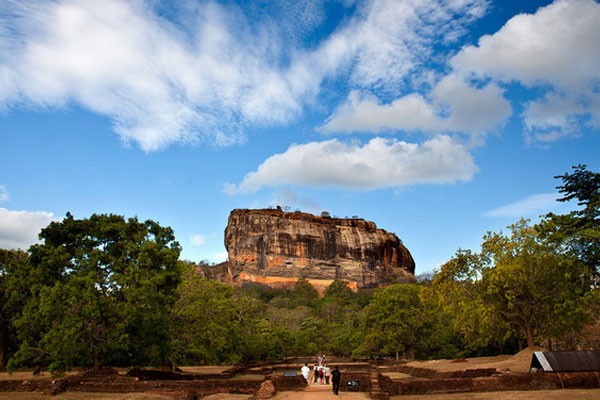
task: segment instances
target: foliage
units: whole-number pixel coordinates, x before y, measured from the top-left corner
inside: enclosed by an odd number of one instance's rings
[[[564,215],[547,214],[545,218],[538,227],[542,237],[553,243],[574,258],[578,259],[595,272],[597,281],[600,277],[600,173],[589,171],[584,164],[573,167],[574,172],[556,176],[562,180],[563,184],[557,187],[564,196],[559,201],[564,202],[576,200],[581,209]]]
[[[164,362],[169,352],[168,318],[171,307],[176,299],[175,292],[179,279],[177,264],[180,249],[170,228],[164,228],[152,221],[139,222],[136,218],[125,219],[116,215],[93,215],[88,219],[77,220],[69,213],[63,221],[52,223],[41,231],[42,244],[30,248],[30,268],[28,278],[32,295],[24,307],[23,314],[16,323],[22,343],[8,367],[30,364],[49,367],[54,372],[81,366],[98,368],[103,364],[122,365],[156,363]]]
[[[549,242],[542,240],[537,230],[529,225],[527,220],[521,220],[509,227],[512,235],[506,236],[501,233],[489,233],[483,238],[482,255],[489,261],[482,269],[483,300],[506,322],[526,336],[528,346],[533,348],[536,338],[560,337],[572,330],[577,330],[592,317],[585,304],[591,289],[588,271],[584,264],[563,254]]]
[[[178,298],[171,313],[170,326],[173,343],[172,360],[174,364],[219,363],[225,361],[239,361],[238,351],[240,346],[238,308],[233,287],[200,277],[191,266],[183,266],[182,281],[177,289]]]
[[[0,369],[4,369],[11,354],[15,351],[18,344],[16,340],[16,332],[14,324],[17,317],[21,314],[24,303],[29,296],[28,283],[24,274],[27,269],[28,254],[19,250],[8,250],[0,249]]]
[[[365,311],[365,337],[360,352],[370,356],[382,356],[403,353],[408,353],[413,357],[415,348],[419,343],[420,337],[425,326],[425,321],[423,317],[423,307],[419,297],[420,286],[413,284],[395,284],[381,290],[376,291],[371,303]]]

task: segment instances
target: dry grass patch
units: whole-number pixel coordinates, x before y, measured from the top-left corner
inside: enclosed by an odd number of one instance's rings
[[[394,380],[401,379],[406,379],[413,378],[409,375],[404,373],[396,372],[383,372],[382,374]]]
[[[513,372],[529,372],[529,368],[531,363],[531,359],[534,351],[543,351],[539,348],[531,349],[528,348],[523,350],[515,355],[503,355],[491,357],[468,358],[466,362],[453,362],[453,360],[414,361],[407,364],[408,366],[435,370],[440,371],[454,371],[470,369],[487,368],[495,368],[498,370],[504,370],[509,369]]]
[[[220,374],[229,369],[233,366],[187,366],[185,367],[178,367],[183,371],[188,373],[201,374]]]
[[[256,381],[260,381],[264,380],[265,376],[266,375],[248,374],[245,374],[241,375],[236,375],[230,379],[233,380],[239,380]]]
[[[45,371],[38,374],[34,375],[32,371],[17,371],[11,374],[7,372],[0,372],[0,380],[35,380],[48,379],[52,378],[51,374]],[[74,371],[70,371],[65,375],[75,375],[81,372],[76,370]]]

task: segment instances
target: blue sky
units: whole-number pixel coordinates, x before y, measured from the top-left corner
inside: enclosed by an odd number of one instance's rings
[[[27,1],[0,0],[0,248],[26,248],[35,241],[40,228],[70,212],[82,219],[94,213],[113,213],[153,220],[173,228],[187,260],[224,260],[223,233],[230,210],[280,205],[316,214],[324,210],[341,217],[357,215],[399,235],[414,256],[418,273],[434,270],[459,248],[477,249],[486,230],[497,231],[524,216],[535,220],[547,211],[566,212],[573,206],[556,203],[555,176],[582,162],[594,170],[600,169],[600,5],[594,0],[520,1],[452,0],[226,1],[169,1],[83,0]]]

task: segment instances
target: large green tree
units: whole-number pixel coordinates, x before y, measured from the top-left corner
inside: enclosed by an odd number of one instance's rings
[[[548,240],[553,242],[565,252],[578,259],[595,272],[598,280],[600,276],[600,173],[587,170],[587,165],[578,165],[573,167],[573,172],[554,177],[562,180],[562,184],[556,187],[563,196],[559,201],[564,202],[576,200],[580,209],[563,215],[559,215],[548,213],[538,227],[541,234]]]
[[[14,324],[15,320],[19,317],[22,311],[24,303],[29,298],[29,285],[26,279],[28,254],[20,250],[10,250],[0,249],[0,369],[5,369],[10,353],[15,350],[17,344]]]
[[[366,355],[398,355],[403,352],[413,359],[415,349],[419,344],[425,323],[423,308],[419,295],[421,288],[415,284],[395,284],[376,291],[371,302],[365,311],[365,336],[361,351]]]
[[[481,255],[468,250],[460,250],[433,275],[431,286],[424,288],[421,293],[422,300],[427,306],[428,311],[436,313],[433,317],[436,322],[438,332],[432,344],[439,340],[438,346],[445,346],[448,351],[457,350],[456,356],[476,353],[480,349],[490,346],[500,349],[512,333],[508,324],[487,304],[483,300],[482,296],[484,288],[480,279],[481,271],[485,261]]]
[[[505,321],[525,336],[529,347],[534,347],[536,338],[560,337],[570,331],[577,330],[592,317],[587,301],[592,298],[589,275],[586,266],[578,260],[564,254],[554,245],[542,239],[536,229],[528,224],[528,220],[521,220],[509,227],[510,235],[499,233],[489,233],[485,236],[482,246],[482,254],[485,264],[481,270],[481,278],[484,289],[482,296],[485,304],[489,306]]]
[[[233,287],[216,281],[206,279],[198,275],[190,265],[183,265],[183,272],[182,281],[177,290],[179,297],[173,308],[170,327],[173,340],[173,352],[172,359],[175,364],[200,364],[228,362],[238,362],[241,358],[243,328],[240,325],[243,320],[244,301],[238,298]],[[250,301],[255,299],[244,298],[245,301]]]
[[[44,243],[30,247],[29,279],[32,296],[25,306],[21,317],[16,323],[22,343],[8,367],[30,364],[49,367],[54,372],[80,366],[98,368],[104,364],[129,365],[137,363],[165,363],[169,352],[169,337],[168,320],[172,306],[176,299],[175,290],[179,281],[178,261],[180,246],[174,239],[173,231],[149,220],[141,223],[137,218],[126,219],[117,215],[94,215],[86,219],[75,219],[69,212],[61,222],[53,222],[41,231],[40,238]]]

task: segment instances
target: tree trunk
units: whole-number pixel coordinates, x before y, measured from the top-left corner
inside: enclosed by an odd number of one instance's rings
[[[396,357],[396,361],[400,360],[399,359],[399,353],[397,350],[395,353]]]
[[[409,357],[412,361],[413,360],[415,359],[414,352],[414,348],[412,345],[409,349]]]
[[[549,338],[547,340],[547,350],[548,352],[552,352],[552,340],[553,339]]]
[[[93,366],[94,371],[99,371],[100,367],[100,354],[96,351],[94,351],[94,368]]]
[[[0,370],[4,370],[6,366],[7,362],[7,326],[6,321],[2,321],[2,325],[0,327]]]
[[[533,331],[531,326],[532,325],[528,324],[526,326],[527,344],[530,349],[533,349],[535,346],[533,335]]]

